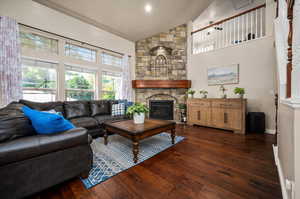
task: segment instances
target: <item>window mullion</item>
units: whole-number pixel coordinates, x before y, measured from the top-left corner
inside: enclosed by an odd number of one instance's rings
[[[60,39],[59,42],[59,50],[58,48],[59,56],[59,65],[57,70],[58,72],[58,84],[57,82],[58,90],[58,99],[62,101],[66,100],[65,89],[65,73],[64,58],[65,48],[64,50],[65,41]]]

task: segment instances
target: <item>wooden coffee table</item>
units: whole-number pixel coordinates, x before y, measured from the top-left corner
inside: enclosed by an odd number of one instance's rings
[[[104,144],[107,145],[108,141],[108,133],[115,133],[120,135],[131,140],[133,145],[133,159],[134,163],[137,163],[138,159],[139,148],[139,144],[140,140],[159,134],[163,132],[168,132],[168,130],[171,134],[171,141],[173,145],[175,142],[175,129],[176,123],[174,122],[162,120],[154,120],[146,119],[144,124],[134,124],[133,120],[129,120],[113,122],[105,122],[104,125]]]

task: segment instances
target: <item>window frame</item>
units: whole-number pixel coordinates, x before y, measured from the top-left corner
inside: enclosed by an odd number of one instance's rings
[[[78,44],[74,43],[76,42],[65,41],[64,46],[64,54],[67,58],[68,57],[72,59],[75,59],[80,60],[86,62],[97,63],[97,50],[92,48],[91,47]],[[66,47],[67,45],[71,45],[76,47],[86,49],[91,51],[91,53],[94,52],[94,59],[92,60],[81,59],[81,58],[70,56],[72,55],[67,55],[66,51]]]
[[[66,86],[66,77],[65,79],[64,77],[65,81],[64,83],[65,87],[64,92],[65,100],[67,100],[67,93],[68,91],[81,92],[93,92],[93,94],[94,98],[90,100],[96,100],[97,98],[97,94],[96,96],[97,90],[96,83],[97,73],[98,73],[97,69],[93,69],[88,67],[80,66],[76,66],[69,64],[65,64],[65,70],[64,74],[65,78],[67,74],[67,71],[80,72],[75,70],[77,69],[80,69],[82,73],[93,74],[94,76],[93,89],[86,89],[68,88]],[[67,68],[70,67],[77,68],[74,70],[70,69]],[[86,71],[90,70],[90,72],[84,72],[84,70]]]
[[[41,34],[35,31],[29,31],[25,29],[21,29],[20,32],[20,42],[21,50],[24,51],[28,51],[26,50],[33,51],[40,51],[44,53],[48,53],[54,55],[58,55],[59,53],[59,40],[56,38],[50,37],[47,35]],[[42,37],[48,39],[52,42],[52,41],[56,41],[57,43],[57,50],[56,48],[53,52],[53,50],[48,50],[44,48],[29,48],[26,46],[22,46],[22,42],[21,35],[22,33],[26,34],[30,34],[36,36]]]
[[[105,52],[107,51],[103,51],[101,52],[100,53],[100,60],[101,64],[105,65],[110,67],[123,68],[123,64],[122,61],[123,63],[123,58],[122,56],[111,53]],[[120,65],[116,65],[104,63],[105,58],[104,60],[103,55],[107,55],[112,57],[120,59]]]
[[[45,62],[57,65],[52,68],[53,69],[54,69],[56,74],[56,78],[55,82],[56,84],[55,88],[41,88],[27,87],[23,87],[23,76],[22,79],[22,95],[24,94],[23,91],[47,91],[53,93],[54,93],[55,97],[55,101],[59,100],[58,99],[58,86],[59,88],[58,81],[58,63],[50,61],[44,60],[39,59],[30,57],[22,56],[21,60],[23,61],[23,59],[27,59],[40,62]],[[42,68],[46,68],[48,67],[43,67],[35,66],[33,67]],[[23,72],[23,63],[22,64],[22,74]]]
[[[56,97],[55,101],[66,101],[66,90],[70,90],[65,87],[65,75],[66,69],[65,65],[75,66],[88,69],[92,69],[96,70],[94,90],[90,90],[89,92],[94,92],[94,99],[98,100],[102,99],[102,71],[109,71],[116,72],[122,74],[123,70],[123,56],[129,56],[127,55],[123,55],[115,54],[112,52],[104,50],[101,48],[97,48],[93,46],[87,44],[81,43],[78,41],[70,39],[46,32],[37,30],[26,26],[20,25],[20,31],[28,33],[32,33],[36,34],[52,39],[58,40],[58,54],[49,53],[42,51],[38,51],[28,48],[21,51],[21,58],[28,58],[36,60],[49,62],[58,64],[56,71],[57,77]],[[95,62],[92,62],[74,58],[69,56],[65,55],[65,43],[70,43],[84,48],[88,48],[96,51],[96,58]],[[103,52],[117,56],[122,60],[122,67],[102,64],[102,60],[101,55]],[[73,90],[79,92],[82,90],[77,90]],[[128,64],[129,68],[131,66]]]
[[[103,82],[103,75],[106,75],[103,73],[111,73],[113,74],[116,73],[120,75],[120,78],[122,78],[122,72],[109,70],[105,69],[103,69],[101,73],[101,80],[100,80],[101,82],[100,93],[101,91],[100,98],[103,99],[103,93],[112,93],[114,92],[115,96],[117,96],[116,93],[118,89],[114,90],[116,91],[112,91],[103,90],[103,85],[102,80]],[[121,83],[121,88],[122,86],[122,81]],[[114,75],[110,75],[112,76]],[[117,77],[116,75],[115,77]]]

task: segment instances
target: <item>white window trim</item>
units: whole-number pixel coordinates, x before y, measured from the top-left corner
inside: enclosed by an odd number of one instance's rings
[[[100,96],[99,97],[103,96],[102,95],[102,92],[112,92],[114,91],[110,91],[102,90],[102,78],[103,72],[119,73],[120,73],[120,74],[122,78],[122,71],[114,70],[104,69],[101,71],[101,75],[99,79],[99,80],[101,83],[100,92]],[[121,86],[122,88],[122,85]]]
[[[58,40],[58,54],[51,53],[47,53],[30,49],[24,49],[22,52],[22,58],[28,58],[41,61],[45,61],[59,64],[58,65],[56,70],[57,76],[56,101],[66,101],[66,96],[65,94],[68,89],[65,88],[65,65],[78,66],[78,67],[92,69],[96,71],[95,80],[95,100],[99,100],[102,95],[102,79],[101,81],[102,75],[102,71],[106,71],[117,72],[122,74],[123,70],[123,63],[121,67],[102,64],[101,55],[104,52],[108,54],[122,58],[122,55],[112,53],[108,51],[104,51],[103,49],[93,47],[86,44],[83,45],[78,42],[40,31],[30,28],[20,26],[20,31],[27,32],[36,34],[50,38]],[[94,50],[96,50],[96,61],[94,62],[86,61],[70,57],[65,55],[65,43],[70,43],[75,45]]]

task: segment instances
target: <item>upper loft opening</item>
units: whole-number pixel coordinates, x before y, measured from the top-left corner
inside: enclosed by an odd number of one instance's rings
[[[228,1],[215,0],[198,18],[193,21],[192,34],[192,52],[195,54],[212,51],[218,49],[240,44],[252,40],[261,38],[266,35],[266,4],[265,0],[243,1],[228,0]]]

